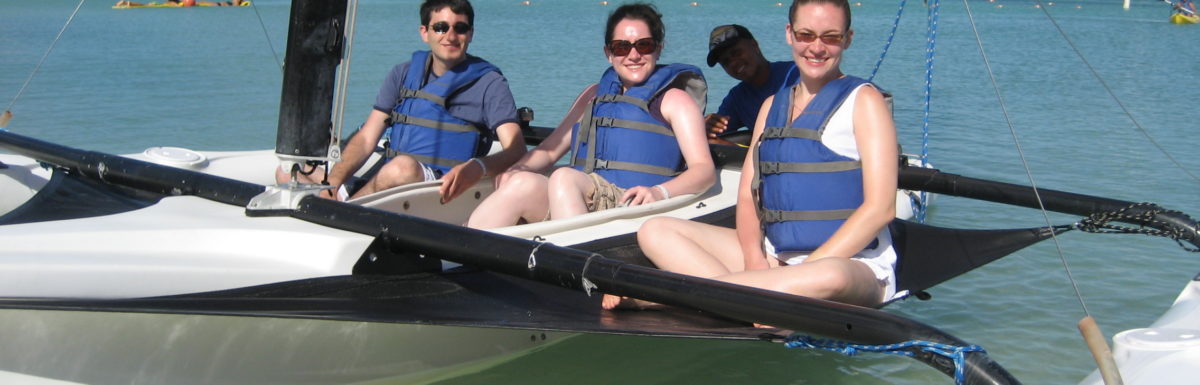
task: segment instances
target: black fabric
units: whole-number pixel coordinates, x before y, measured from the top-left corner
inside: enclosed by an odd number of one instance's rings
[[[0,217],[0,225],[28,223],[94,217],[126,212],[147,207],[158,202],[164,196],[144,191],[128,188],[70,174],[59,169],[55,169],[49,182],[25,204]]]

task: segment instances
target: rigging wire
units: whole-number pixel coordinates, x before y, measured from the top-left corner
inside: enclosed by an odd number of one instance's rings
[[[969,4],[968,0],[963,0],[965,9],[990,81],[995,92],[1000,108],[1013,140],[1017,152],[1025,171],[1039,208],[1047,225],[1052,227],[1051,220],[1047,211],[1027,160],[1023,151],[1014,125],[999,87],[985,50]],[[1078,284],[1074,278],[1055,231],[1050,233],[1068,279],[1073,289],[1077,299],[1087,317],[1091,316],[1080,290]]]
[[[338,75],[338,82],[335,90],[332,131],[330,138],[330,157],[340,161],[340,144],[343,128],[344,111],[347,97],[354,38],[356,34],[358,0],[350,0],[345,21],[344,38],[345,43]]]
[[[1085,57],[1049,12],[1047,8],[1041,4],[1040,0],[1036,0],[1039,8],[1040,8],[1068,45],[1079,58],[1104,89],[1141,134],[1157,149],[1169,159],[1172,163],[1195,181],[1200,182],[1200,177],[1188,169],[1172,155],[1156,140],[1149,133],[1132,114],[1132,113],[1118,97],[1096,70]]]
[[[85,2],[87,0],[80,0],[76,7],[51,43],[46,51],[22,86],[9,104],[5,111],[5,115],[11,115],[12,108],[36,75],[53,49],[75,17]]]
[[[254,2],[250,3],[252,9],[253,9],[262,29],[267,41],[268,45],[281,72],[283,72],[283,65],[275,48],[270,37],[268,30],[258,9]]]

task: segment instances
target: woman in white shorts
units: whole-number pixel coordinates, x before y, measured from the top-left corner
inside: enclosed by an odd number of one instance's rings
[[[894,296],[896,256],[887,227],[894,217],[898,169],[898,148],[894,124],[880,91],[868,82],[842,73],[839,67],[843,51],[851,45],[850,8],[846,0],[794,0],[785,37],[801,75],[800,83],[765,100],[753,131],[753,142],[743,168],[736,211],[736,230],[674,218],[654,218],[640,228],[637,240],[648,258],[661,269],[792,294],[874,307]],[[633,302],[607,294],[602,305],[608,309]]]

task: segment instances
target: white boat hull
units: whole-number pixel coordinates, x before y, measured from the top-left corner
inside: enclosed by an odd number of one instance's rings
[[[563,340],[575,334],[526,330],[279,318],[27,310],[0,310],[0,340],[6,341],[0,352],[0,378],[19,378],[22,383],[38,378],[44,382],[183,384],[257,384],[264,383],[313,384],[355,383],[375,380],[390,383],[426,383],[485,369]]]

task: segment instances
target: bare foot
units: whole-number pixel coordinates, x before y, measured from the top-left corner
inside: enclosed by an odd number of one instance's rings
[[[656,303],[634,298],[616,296],[607,294],[604,294],[602,301],[602,308],[608,310],[620,309],[635,310],[644,310],[663,306]]]

